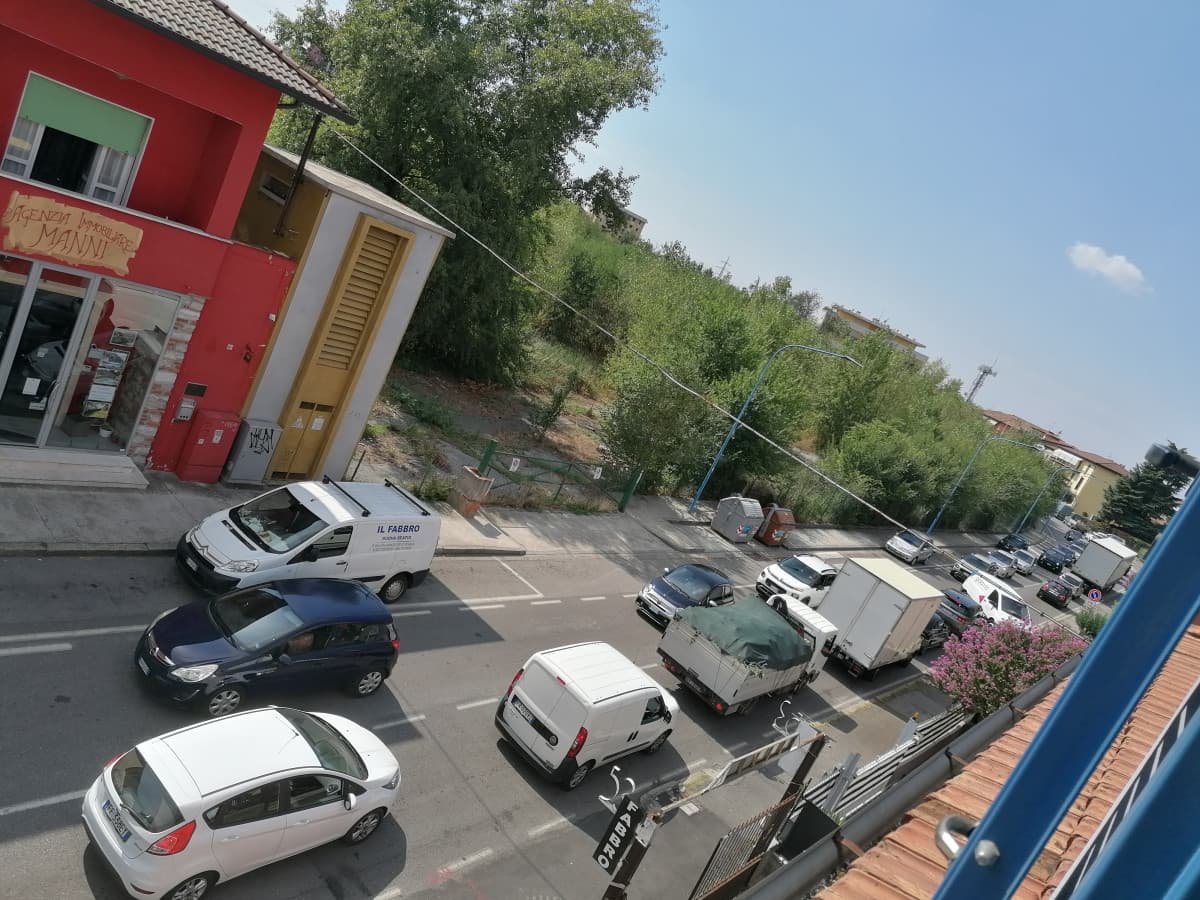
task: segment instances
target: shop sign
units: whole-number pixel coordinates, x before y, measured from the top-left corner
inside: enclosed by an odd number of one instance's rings
[[[25,252],[85,266],[109,269],[119,275],[128,275],[129,261],[137,254],[143,235],[143,229],[93,211],[64,204],[50,198],[13,191],[0,222],[5,231],[3,246],[5,250]]]

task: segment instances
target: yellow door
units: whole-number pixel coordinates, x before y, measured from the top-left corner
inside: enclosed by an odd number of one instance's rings
[[[379,321],[404,264],[412,235],[366,215],[361,216],[348,248],[293,386],[281,423],[285,428],[271,465],[271,478],[315,478],[323,464],[330,435],[335,433],[341,413],[355,385]]]

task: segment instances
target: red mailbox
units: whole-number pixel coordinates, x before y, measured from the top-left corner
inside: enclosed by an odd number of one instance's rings
[[[239,416],[232,412],[216,410],[201,410],[196,413],[176,469],[177,476],[182,480],[211,483],[217,482],[234,442],[240,422]]]

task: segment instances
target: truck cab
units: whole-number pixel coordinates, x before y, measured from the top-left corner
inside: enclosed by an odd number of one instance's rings
[[[820,657],[814,652],[811,662],[811,676],[809,681],[814,679],[822,666],[825,658],[831,650],[837,635],[837,627],[817,611],[801,600],[784,594],[776,594],[767,602],[813,646],[815,652],[820,651]]]

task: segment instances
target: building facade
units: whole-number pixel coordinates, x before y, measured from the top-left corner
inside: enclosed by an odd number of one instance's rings
[[[861,337],[877,333],[884,333],[892,345],[923,360],[928,357],[920,351],[925,345],[908,336],[897,331],[885,323],[836,304],[826,307],[822,325],[826,330],[837,331],[848,331],[852,336]]]

